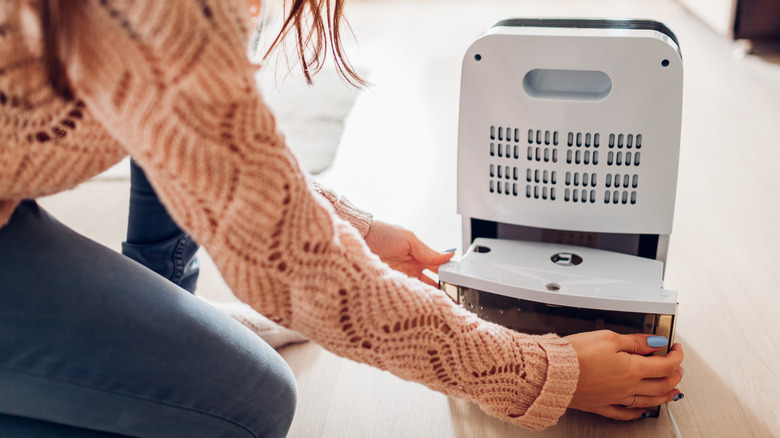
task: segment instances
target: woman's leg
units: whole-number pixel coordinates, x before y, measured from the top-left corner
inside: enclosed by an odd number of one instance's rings
[[[197,285],[199,266],[196,255],[199,245],[186,233],[179,228],[160,201],[141,168],[131,159],[131,191],[127,237],[127,241],[122,244],[123,254],[138,262],[188,291],[194,293]],[[280,326],[262,316],[245,304],[232,302],[209,302],[215,307],[243,324],[273,347],[278,348],[288,344],[308,340],[302,335]]]
[[[199,265],[196,256],[199,246],[188,234],[182,231],[169,215],[166,208],[162,205],[142,169],[131,160],[131,189],[127,236],[127,240],[122,245],[122,253],[161,275],[175,284],[190,292],[195,292],[199,271]]]
[[[31,201],[20,204],[7,226],[0,228],[0,397],[0,412],[6,425],[18,416],[50,423],[131,436],[158,437],[256,437],[283,436],[289,428],[295,405],[295,380],[288,366],[274,350],[242,325],[140,265],[76,233],[56,221]],[[30,425],[20,420],[20,430]]]
[[[127,437],[122,435],[74,427],[29,418],[0,414],[0,438],[105,438],[116,438]]]

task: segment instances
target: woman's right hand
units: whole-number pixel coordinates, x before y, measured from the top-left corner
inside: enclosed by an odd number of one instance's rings
[[[639,418],[647,411],[643,408],[658,405],[672,401],[680,392],[676,387],[683,375],[681,364],[684,355],[680,344],[674,344],[666,356],[646,356],[659,350],[663,347],[649,347],[647,339],[653,335],[641,334],[622,335],[606,330],[574,334],[566,337],[577,353],[580,367],[580,373],[576,390],[569,407],[619,420],[630,420]]]

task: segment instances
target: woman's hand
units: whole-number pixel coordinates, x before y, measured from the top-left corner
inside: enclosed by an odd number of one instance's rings
[[[620,420],[630,420],[640,418],[645,412],[645,407],[655,406],[672,401],[681,392],[674,387],[681,381],[683,370],[680,365],[683,359],[683,352],[680,344],[674,344],[666,356],[645,356],[661,349],[650,347],[647,340],[651,335],[642,334],[620,335],[607,330],[570,335],[566,337],[577,352],[580,368],[580,373],[576,391],[569,407],[598,414],[607,417]],[[655,337],[654,342],[667,338]]]
[[[440,253],[430,248],[420,241],[412,232],[398,226],[374,220],[371,225],[365,240],[372,252],[393,269],[414,278],[417,278],[426,283],[435,287],[437,286],[434,281],[424,274],[423,270],[428,269],[437,273],[440,265],[450,260],[454,253]]]

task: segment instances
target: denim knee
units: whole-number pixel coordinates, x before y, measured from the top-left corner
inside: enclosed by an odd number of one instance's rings
[[[292,372],[285,362],[283,366],[276,368],[280,371],[274,375],[275,382],[259,382],[260,386],[258,394],[273,394],[274,399],[273,408],[274,411],[268,413],[270,417],[276,420],[267,429],[259,431],[258,436],[267,437],[285,437],[289,431],[294,416],[297,403],[297,384],[294,376]],[[258,400],[258,404],[264,406],[257,406],[258,409],[268,409],[269,403],[266,401],[262,402]]]

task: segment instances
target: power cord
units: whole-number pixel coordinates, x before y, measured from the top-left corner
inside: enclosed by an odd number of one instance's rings
[[[664,405],[665,406],[667,414],[672,425],[674,430],[675,437],[678,438],[682,438],[681,435],[680,431],[672,413],[669,406],[669,402]]]

